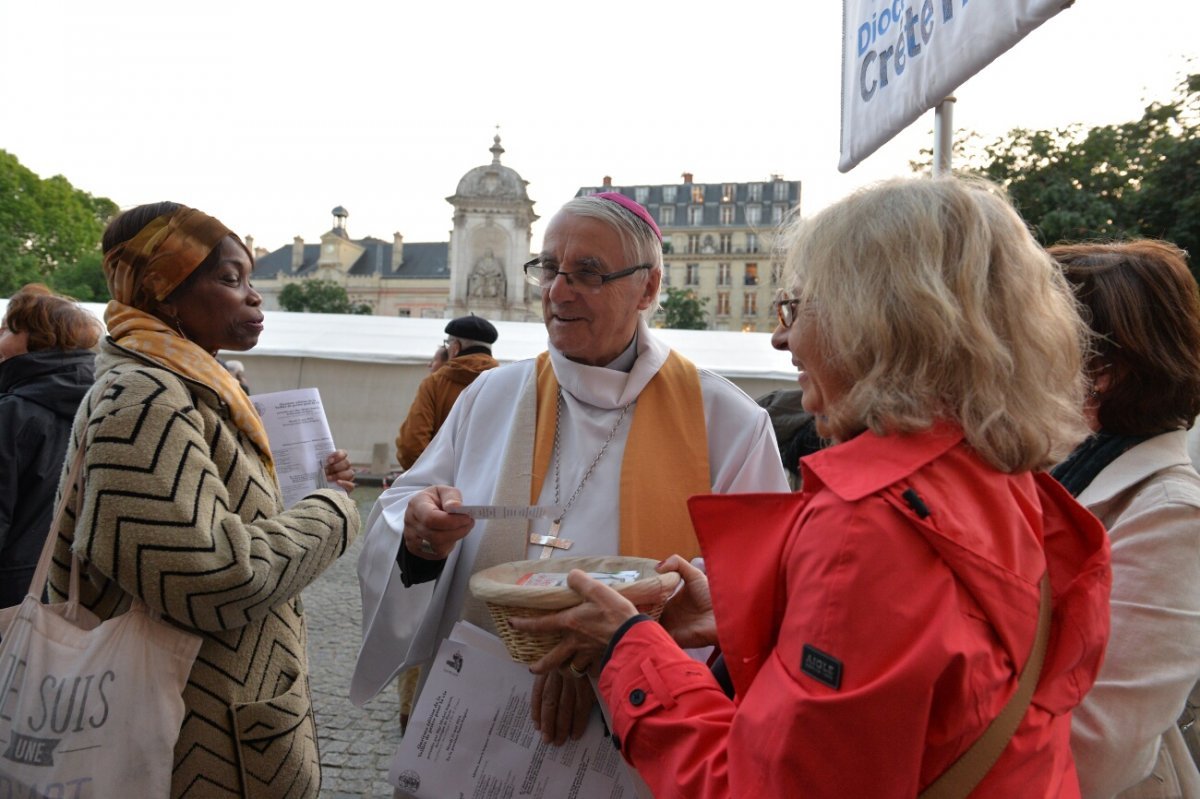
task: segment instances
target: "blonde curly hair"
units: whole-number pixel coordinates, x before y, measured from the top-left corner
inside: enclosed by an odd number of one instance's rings
[[[1071,292],[1056,265],[1034,239],[999,187],[976,178],[893,179],[859,191],[807,219],[794,222],[785,232],[792,292],[813,313],[825,356],[851,388],[828,409],[827,427],[842,441],[868,429],[879,435],[923,431],[940,418],[961,425],[968,443],[990,464],[1007,473],[1048,467],[1062,459],[1089,433],[1082,414],[1085,386],[1082,368],[1088,335]]]

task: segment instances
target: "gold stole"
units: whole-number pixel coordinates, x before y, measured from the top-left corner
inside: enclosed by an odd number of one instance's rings
[[[699,549],[685,500],[692,495],[711,493],[706,424],[698,372],[693,364],[672,349],[665,363],[637,397],[621,467],[619,502],[620,525],[618,554],[659,559],[676,553],[690,559],[699,555]],[[551,462],[557,416],[558,383],[546,351],[537,358],[537,421],[529,504],[537,504]]]
[[[711,493],[706,426],[698,373],[691,363],[673,351],[637,399],[626,444],[619,489],[620,525],[618,554],[662,559],[676,553],[690,559],[700,553],[685,500],[691,495]],[[552,457],[557,411],[558,384],[547,353],[543,353],[517,397],[518,409],[501,462],[493,503],[501,505],[537,504]],[[489,520],[470,570],[472,574],[496,564],[526,559],[530,521],[522,517]],[[467,590],[461,617],[489,631],[496,632],[488,609]],[[523,479],[531,476],[528,494]]]

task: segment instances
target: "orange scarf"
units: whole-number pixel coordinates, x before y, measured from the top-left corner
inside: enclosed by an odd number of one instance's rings
[[[233,375],[210,354],[172,329],[157,317],[114,300],[106,306],[105,319],[110,335],[119,346],[142,355],[192,380],[211,388],[229,408],[232,421],[251,441],[257,449],[264,464],[273,471],[273,462],[266,432],[256,409]]]
[[[704,409],[697,369],[673,349],[663,365],[637,397],[622,462],[619,501],[620,526],[618,554],[659,559],[678,553],[689,559],[699,555],[699,549],[685,500],[692,495],[712,493]],[[537,417],[530,504],[537,504],[551,461],[557,414],[558,383],[547,352],[537,359]]]
[[[220,221],[197,210],[182,206],[172,212],[153,219],[132,238],[106,251],[103,264],[110,293],[114,300],[144,310],[154,309],[156,302],[162,301],[192,273],[224,238],[231,237],[245,248],[244,244]]]

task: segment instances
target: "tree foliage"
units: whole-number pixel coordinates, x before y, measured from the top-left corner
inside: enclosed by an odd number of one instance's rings
[[[352,303],[343,287],[331,280],[321,279],[310,279],[290,283],[283,288],[278,297],[279,304],[285,311],[302,312],[369,315],[373,312],[371,306],[365,303]]]
[[[62,291],[55,276],[58,271],[79,265],[90,276],[85,281],[81,275],[71,276],[67,282],[81,287],[94,284],[94,273],[99,266],[100,242],[105,225],[118,212],[117,205],[107,198],[93,196],[72,186],[63,175],[42,179],[21,164],[14,155],[0,149],[0,296],[8,296],[27,282],[40,281]],[[106,287],[99,296],[82,297],[78,299],[105,299],[107,295]]]
[[[103,259],[99,250],[86,254],[73,263],[60,265],[50,277],[48,285],[54,290],[83,302],[108,302],[110,296],[102,265]]]
[[[667,287],[666,292],[666,297],[661,300],[662,312],[662,326],[666,328],[702,330],[708,327],[704,306],[709,301],[708,297],[698,297],[693,291],[681,288]]]
[[[1087,128],[1077,125],[1055,130],[1016,130],[986,145],[973,134],[955,144],[955,161],[967,165],[956,171],[982,174],[1006,187],[1015,205],[1042,243],[1142,236],[1166,239],[1195,254],[1200,254],[1200,73],[1184,78],[1169,101],[1149,103],[1140,119],[1118,124]],[[926,152],[922,161],[913,163],[914,170],[927,168],[932,154]]]

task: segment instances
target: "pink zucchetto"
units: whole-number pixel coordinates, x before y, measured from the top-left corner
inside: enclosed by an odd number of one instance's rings
[[[662,240],[661,231],[646,208],[637,202],[622,194],[615,192],[603,192],[591,196],[613,202],[629,210],[647,224],[661,243]]]

